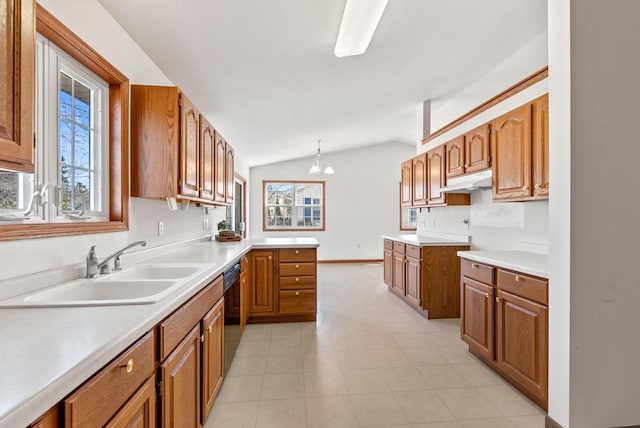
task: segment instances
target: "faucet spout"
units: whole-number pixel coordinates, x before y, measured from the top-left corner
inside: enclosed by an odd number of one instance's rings
[[[98,270],[103,274],[109,272],[109,267],[108,263],[112,258],[114,261],[114,271],[118,271],[122,269],[120,265],[121,264],[120,257],[124,252],[131,248],[139,245],[143,247],[147,245],[147,241],[136,241],[115,252],[98,264]]]

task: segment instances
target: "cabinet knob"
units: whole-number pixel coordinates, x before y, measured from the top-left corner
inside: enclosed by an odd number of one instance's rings
[[[524,191],[528,190],[530,188],[527,186],[523,186],[522,189]]]
[[[212,330],[212,326],[209,326],[207,329],[207,330],[210,334]]]
[[[271,260],[272,258],[272,256],[268,256],[268,259]]]
[[[464,167],[467,168],[470,166],[467,164],[465,164]]]
[[[299,265],[297,263],[295,267],[297,269],[299,269]]]
[[[203,342],[205,341],[205,336],[204,334],[200,336],[200,341]]]
[[[295,293],[296,296],[299,296],[299,292],[297,290]]]
[[[537,189],[539,189],[541,187],[540,184],[535,184],[534,188]]]
[[[498,297],[496,297],[496,303],[499,303],[500,302],[500,298]]]
[[[133,371],[134,361],[133,359],[129,359],[126,365],[121,365],[118,367],[125,368],[127,373],[131,373]]]
[[[488,298],[490,297],[489,293],[485,293],[485,298],[489,299]]]
[[[472,265],[473,270],[474,269],[480,268],[479,267],[479,265],[474,263]]]
[[[299,278],[297,276],[295,279],[295,282],[299,282]]]
[[[298,255],[299,254],[299,250],[295,250],[295,254]]]
[[[516,275],[515,277],[515,281],[519,282],[521,279],[522,278]]]

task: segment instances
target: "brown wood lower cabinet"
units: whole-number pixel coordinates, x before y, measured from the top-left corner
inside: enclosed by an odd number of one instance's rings
[[[547,280],[501,269],[463,259],[461,281],[461,337],[469,346],[469,350],[501,375],[543,409],[547,410],[548,388],[548,286]]]
[[[143,385],[135,394],[118,412],[106,426],[106,428],[156,428],[156,393],[155,376],[148,379]]]
[[[224,365],[223,357],[224,353],[224,299],[221,299],[205,316],[202,321],[202,389],[201,393],[202,399],[202,406],[201,410],[202,416],[201,421],[203,425],[213,405],[216,397],[221,387],[223,379]]]

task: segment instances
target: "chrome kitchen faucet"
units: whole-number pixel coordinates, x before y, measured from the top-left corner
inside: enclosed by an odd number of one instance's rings
[[[148,242],[144,241],[137,241],[128,245],[122,249],[115,252],[99,263],[95,251],[95,246],[92,246],[86,258],[87,268],[86,278],[94,278],[98,276],[98,273],[102,274],[106,274],[110,272],[108,263],[112,259],[114,259],[114,266],[113,271],[117,271],[122,270],[120,256],[127,250],[137,245],[146,246]]]

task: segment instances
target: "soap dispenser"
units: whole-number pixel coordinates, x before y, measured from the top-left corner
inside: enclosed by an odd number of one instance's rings
[[[89,278],[96,278],[98,275],[98,258],[95,252],[95,246],[91,246],[91,248],[86,258],[86,268],[87,272],[86,277]]]

